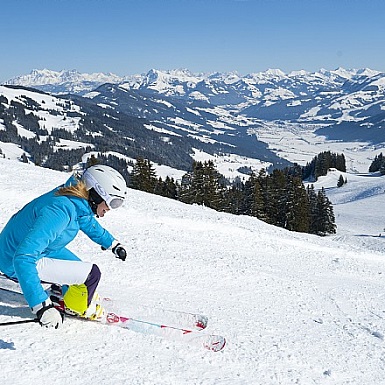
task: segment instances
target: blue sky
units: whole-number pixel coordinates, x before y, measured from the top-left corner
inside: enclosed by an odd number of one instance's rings
[[[370,68],[385,72],[385,0],[379,0],[38,0],[2,0],[0,7],[0,28],[1,44],[0,81],[5,81],[15,76],[28,73],[33,69],[47,68],[52,70],[75,69],[81,72],[111,72],[121,76],[144,73],[153,68],[165,70],[169,69],[186,68],[194,72],[225,72],[236,71],[241,75],[263,71],[269,68],[278,68],[286,72],[303,69],[309,71],[315,71],[321,68],[334,69],[338,67],[351,68]]]

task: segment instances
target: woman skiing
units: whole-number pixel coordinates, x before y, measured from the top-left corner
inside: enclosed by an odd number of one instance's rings
[[[95,217],[103,217],[107,211],[120,207],[126,197],[127,189],[125,181],[121,174],[111,167],[103,165],[96,165],[87,168],[80,179],[73,176],[63,185],[33,200],[12,216],[0,234],[0,271],[10,278],[18,281],[28,304],[42,326],[58,328],[63,322],[62,313],[57,310],[41,285],[41,281],[63,285],[63,298],[65,309],[87,318],[95,318],[100,316],[103,310],[97,302],[95,290],[100,280],[101,274],[97,265],[82,261],[65,246],[74,239],[80,229],[89,237],[103,248],[112,250],[116,257],[122,260],[126,259],[126,249],[105,229],[97,221]]]

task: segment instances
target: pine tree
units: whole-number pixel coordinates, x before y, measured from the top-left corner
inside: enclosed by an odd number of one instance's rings
[[[244,198],[243,192],[244,188],[244,187],[241,181],[240,183],[234,183],[226,192],[225,201],[223,207],[225,208],[222,210],[232,214],[239,215],[243,214],[242,209]]]
[[[288,182],[288,186],[286,206],[286,222],[284,227],[289,230],[293,231],[304,232],[309,232],[310,223],[309,214],[309,204],[308,197],[305,188],[300,177],[289,177]]]
[[[262,220],[266,219],[265,218],[265,205],[263,191],[260,182],[259,178],[255,178],[254,177],[252,186],[253,188],[252,193],[253,191],[253,199],[252,204],[250,208],[250,215],[258,218]]]
[[[199,162],[194,162],[190,189],[189,190],[190,203],[194,203],[199,205],[203,205],[205,201],[204,180],[204,170],[202,162],[198,161]]]
[[[90,154],[92,155],[87,159],[87,163],[86,166],[87,168],[94,165],[99,164],[100,164],[100,161],[98,157],[94,157],[96,156],[94,154]]]
[[[318,226],[316,234],[319,235],[333,234],[337,232],[336,231],[335,218],[332,205],[326,195],[324,188],[322,188],[317,195],[317,208],[318,216],[317,220],[318,222]]]
[[[240,212],[244,215],[256,216],[253,213],[253,209],[252,209],[255,198],[255,188],[256,178],[254,174],[253,172],[245,183],[244,185],[243,196],[242,202],[240,208]]]
[[[319,222],[319,218],[320,216],[317,195],[314,188],[314,185],[309,185],[307,188],[308,203],[309,211],[309,233],[314,234],[318,234],[320,226]]]
[[[204,186],[203,184],[204,192],[204,204],[209,207],[220,211],[221,206],[223,201],[221,191],[222,190],[220,182],[221,175],[217,171],[213,161],[209,160],[211,161],[204,162],[203,172],[204,180]]]
[[[192,204],[193,203],[192,194],[190,194],[191,190],[192,180],[192,172],[188,172],[182,176],[181,183],[179,191],[179,199],[180,201],[188,204]]]
[[[174,182],[173,178],[171,178],[167,176],[164,182],[160,176],[155,186],[154,193],[161,196],[173,199],[177,199],[178,195],[178,187],[176,183]]]
[[[193,169],[191,173],[186,174],[182,179],[180,199],[186,203],[204,205],[214,209],[223,211],[225,206],[227,205],[226,198],[226,193],[223,185],[220,181],[222,177],[217,171],[213,162],[211,161],[203,162],[197,161],[193,163]]]
[[[28,163],[28,159],[26,153],[24,152],[21,157],[22,162],[24,163]]]
[[[152,192],[156,195],[164,196],[165,191],[164,190],[164,183],[161,177],[159,177],[156,183],[154,188],[154,192]]]
[[[174,180],[174,179],[167,176],[164,182],[164,187],[163,192],[164,190],[163,196],[173,199],[177,199],[178,193],[178,185]]]
[[[338,188],[342,187],[345,183],[345,181],[342,175],[343,174],[341,174],[338,180],[337,185]]]
[[[383,155],[382,152],[377,156],[375,156],[375,157],[371,164],[369,168],[369,172],[373,172],[380,171],[381,167],[385,166],[385,160]]]
[[[330,201],[327,197],[325,192],[323,188],[322,191],[324,195],[324,219],[325,217],[324,224],[324,230],[326,234],[335,234],[336,232],[337,227],[335,223],[335,217],[332,203]]]
[[[222,193],[223,197],[221,211],[227,212],[233,214],[239,215],[243,214],[242,209],[243,202],[244,198],[244,183],[238,175],[231,184],[229,188],[224,188]]]
[[[154,193],[158,181],[155,170],[152,165],[150,161],[142,158],[138,158],[134,166],[131,174],[130,183],[130,187],[143,191],[147,192]]]
[[[340,171],[345,172],[346,172],[346,162],[344,154],[337,154],[336,157],[336,161],[335,168]]]
[[[286,192],[286,180],[284,172],[280,170],[276,169],[267,178],[267,199],[266,206],[268,221],[270,223],[280,227],[284,227],[286,222],[286,201],[287,197]]]
[[[256,217],[260,218],[263,217],[264,205],[263,195],[262,190],[259,179],[257,177],[254,173],[251,173],[249,179],[245,182],[243,190],[243,197],[241,202],[240,211],[242,214]]]
[[[259,171],[257,179],[260,187],[261,197],[261,202],[262,206],[260,210],[259,211],[258,218],[263,221],[267,223],[271,223],[269,216],[269,210],[268,208],[270,203],[269,198],[269,190],[268,186],[269,186],[266,169],[263,168]]]

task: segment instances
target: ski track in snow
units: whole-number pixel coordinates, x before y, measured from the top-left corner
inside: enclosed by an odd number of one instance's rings
[[[209,316],[208,332],[225,335],[228,342],[223,352],[214,353],[178,342],[105,325],[68,319],[59,330],[48,330],[32,324],[0,328],[0,384],[11,382],[15,385],[92,383],[146,385],[154,384],[223,385],[351,384],[374,385],[385,383],[385,236],[379,236],[385,224],[383,187],[374,190],[375,178],[371,179],[372,186],[358,177],[346,186],[345,194],[364,197],[358,201],[350,199],[335,205],[338,233],[334,236],[322,237],[290,232],[266,224],[254,218],[221,213],[199,206],[191,206],[130,189],[128,200],[122,209],[108,213],[100,222],[129,247],[129,256],[126,262],[119,261],[108,251],[104,252],[81,233],[69,247],[85,260],[97,262],[102,271],[101,294],[113,297],[118,308],[131,316],[139,307],[164,308],[203,313]],[[0,159],[1,184],[0,223],[1,229],[12,214],[31,199],[65,181],[67,174]],[[29,310],[6,301],[4,293],[0,293],[0,322],[30,315]],[[328,188],[331,201],[345,190]],[[375,192],[365,196],[367,187]],[[383,184],[384,178],[377,178],[379,185]]]

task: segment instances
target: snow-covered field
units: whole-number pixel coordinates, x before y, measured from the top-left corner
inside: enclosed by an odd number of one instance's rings
[[[335,207],[338,230],[337,235],[324,238],[286,231],[266,224],[254,218],[219,213],[200,206],[188,206],[178,202],[136,191],[130,190],[127,202],[122,209],[107,214],[100,222],[129,247],[129,256],[125,263],[116,259],[80,234],[70,246],[81,258],[98,263],[103,273],[99,291],[114,298],[124,308],[147,306],[202,312],[210,317],[208,332],[226,335],[228,344],[222,352],[215,353],[179,342],[94,323],[68,319],[59,330],[48,330],[32,324],[0,328],[0,384],[33,385],[81,383],[85,384],[182,385],[241,385],[334,384],[376,385],[385,383],[385,234],[379,236],[385,226],[385,177],[372,177],[347,174],[348,183],[340,189],[335,188],[339,174],[332,173],[316,184],[324,184]],[[32,198],[65,181],[69,175],[0,158],[1,189],[0,210],[0,229],[13,213]],[[10,319],[11,304],[4,302],[4,294],[0,293],[0,323]]]
[[[358,173],[368,172],[369,167],[374,158],[384,149],[385,142],[374,144],[368,142],[358,141],[348,142],[350,141],[331,140],[323,136],[317,135],[313,132],[321,126],[290,124],[291,123],[264,122],[264,128],[260,127],[257,131],[249,130],[256,135],[258,139],[268,144],[268,148],[274,152],[279,156],[294,163],[297,163],[303,166],[322,151],[329,151],[340,154],[344,154],[346,161],[347,172]]]

